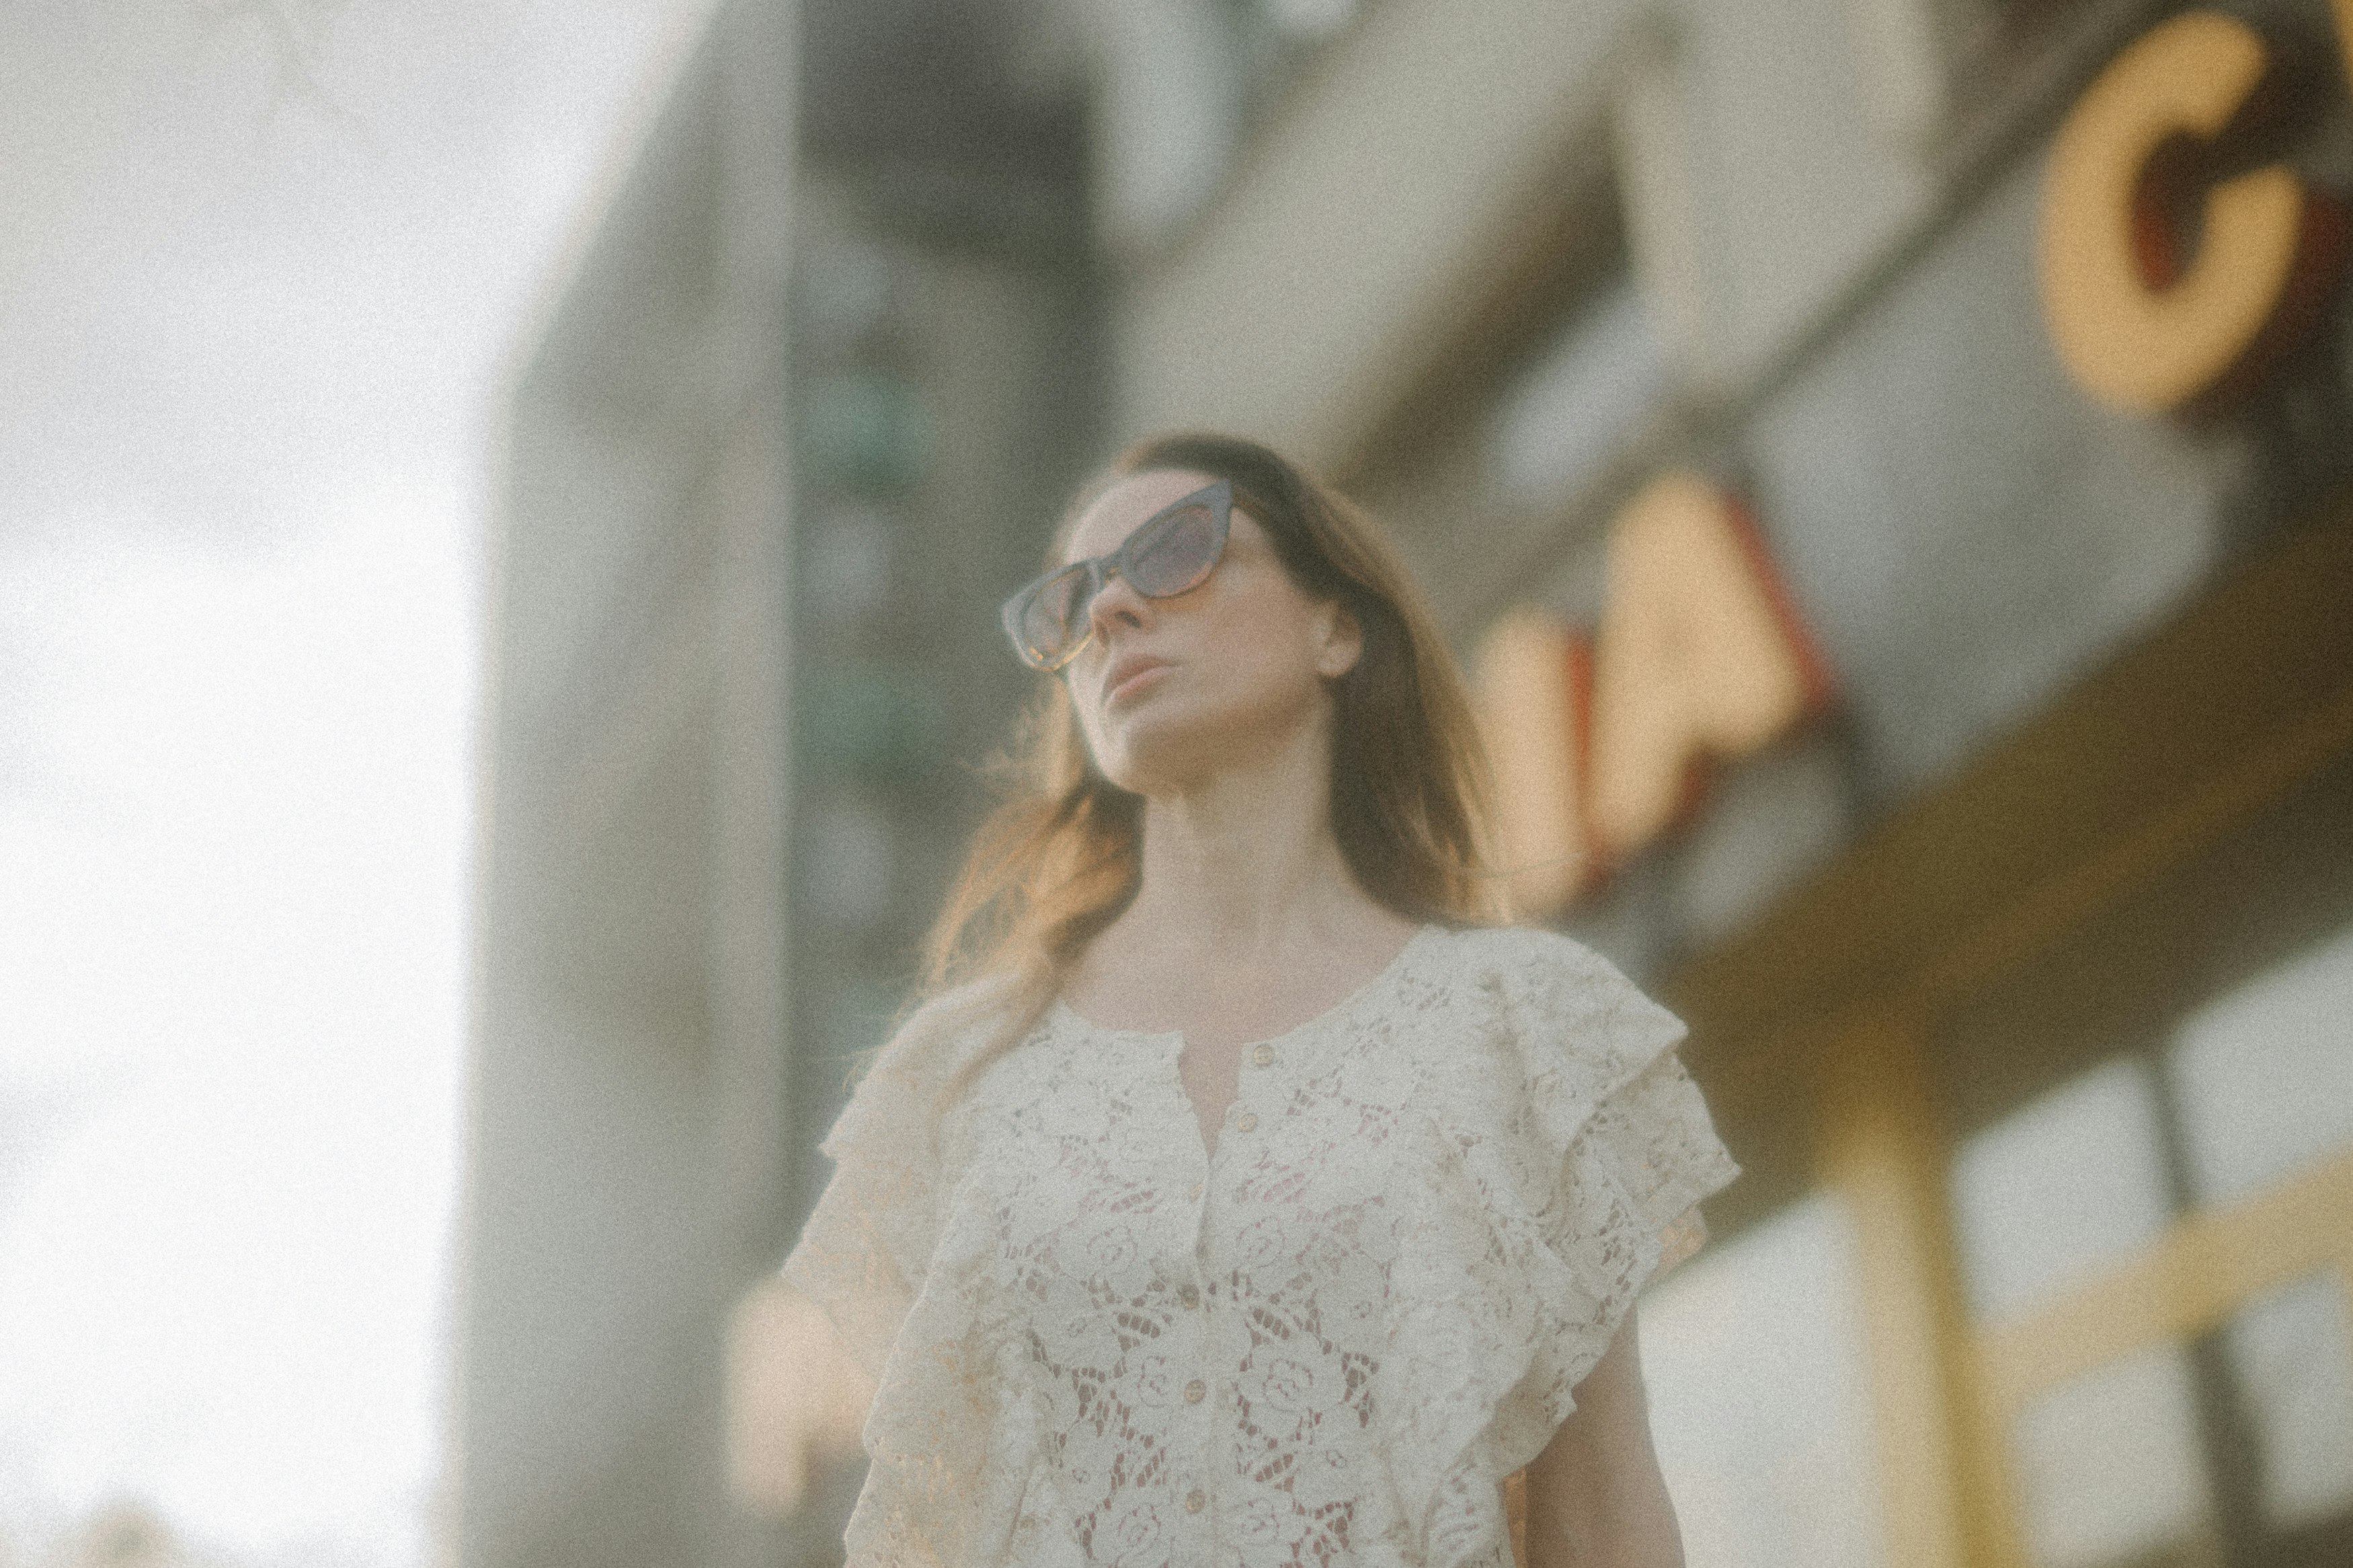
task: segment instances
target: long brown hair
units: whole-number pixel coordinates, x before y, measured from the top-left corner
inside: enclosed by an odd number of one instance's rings
[[[1292,581],[1311,597],[1337,602],[1362,627],[1363,647],[1353,669],[1334,680],[1330,821],[1345,866],[1368,895],[1407,919],[1467,925],[1500,918],[1499,884],[1487,874],[1487,771],[1462,679],[1434,620],[1378,525],[1345,498],[1266,447],[1229,436],[1190,432],[1146,439],[1125,448],[1073,502],[1047,553],[1051,566],[1085,506],[1116,481],[1145,471],[1187,470],[1229,480],[1238,506],[1263,529]],[[988,1010],[1004,1009],[1001,1027],[947,1087],[949,1100],[1032,1029],[1060,992],[1088,945],[1128,907],[1140,888],[1143,798],[1113,784],[1093,766],[1063,681],[1049,678],[997,765],[1007,795],[982,825],[926,944],[927,995],[978,981]]]

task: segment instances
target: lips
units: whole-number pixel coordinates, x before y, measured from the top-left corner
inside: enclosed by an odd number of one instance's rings
[[[1117,660],[1105,675],[1102,689],[1106,702],[1116,699],[1126,683],[1133,679],[1158,668],[1168,668],[1169,660],[1140,654],[1133,654]]]

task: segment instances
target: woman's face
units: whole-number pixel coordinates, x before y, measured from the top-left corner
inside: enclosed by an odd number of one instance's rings
[[[1222,558],[1200,584],[1171,598],[1146,599],[1121,576],[1109,579],[1089,609],[1092,637],[1061,673],[1096,766],[1114,784],[1147,795],[1197,784],[1224,770],[1268,756],[1328,711],[1331,700],[1324,683],[1353,668],[1361,647],[1358,628],[1335,604],[1309,597],[1288,577],[1266,532],[1236,504]],[[1169,504],[1211,483],[1211,476],[1190,470],[1141,472],[1115,482],[1079,517],[1061,553],[1065,563],[1110,553],[1134,528]]]

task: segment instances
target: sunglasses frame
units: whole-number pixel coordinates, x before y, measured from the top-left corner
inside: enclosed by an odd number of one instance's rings
[[[1167,504],[1137,525],[1114,551],[1054,569],[1038,577],[1007,598],[1000,607],[999,621],[1022,664],[1048,674],[1063,669],[1093,638],[1092,625],[1057,658],[1050,659],[1033,650],[1020,631],[1021,623],[1039,593],[1050,583],[1072,572],[1085,571],[1089,583],[1080,605],[1084,612],[1115,573],[1142,596],[1155,599],[1175,597],[1204,583],[1221,560],[1229,539],[1233,493],[1231,482],[1221,478]],[[1207,500],[1217,530],[1215,542],[1200,573],[1182,587],[1162,594],[1149,593],[1137,584],[1129,570],[1133,549],[1157,526],[1179,511],[1202,504]]]

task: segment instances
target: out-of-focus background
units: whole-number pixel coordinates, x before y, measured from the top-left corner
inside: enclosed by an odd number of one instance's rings
[[[437,1560],[451,1512],[449,1338],[468,959],[465,952],[484,557],[498,514],[495,459],[514,374],[563,272],[699,31],[699,16],[639,0],[23,0],[0,17],[0,1563],[416,1563]]]
[[[913,978],[915,945],[988,792],[976,770],[1030,689],[994,628],[1071,486],[1131,435],[1198,424],[1268,438],[1342,483],[1391,527],[1478,687],[1524,910],[1603,950],[1691,1021],[1687,1057],[1747,1175],[1709,1206],[1715,1242],[1643,1302],[1653,1423],[1694,1568],[2312,1568],[2353,1562],[2353,0],[716,0],[29,3],[0,53],[0,1563],[690,1568],[839,1563],[860,1398],[775,1270],[826,1173],[816,1145]]]

